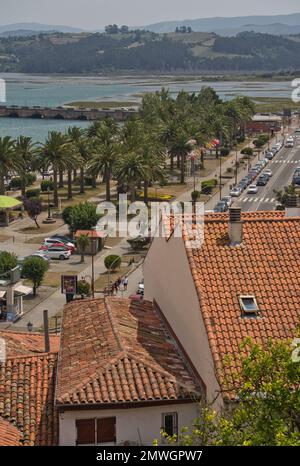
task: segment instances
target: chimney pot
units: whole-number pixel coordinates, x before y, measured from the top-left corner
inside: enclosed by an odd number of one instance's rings
[[[241,221],[241,208],[233,207],[232,206],[229,210],[230,222],[237,222]]]

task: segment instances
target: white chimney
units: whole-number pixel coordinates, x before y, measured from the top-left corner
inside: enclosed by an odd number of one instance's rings
[[[234,207],[229,209],[229,232],[228,230],[230,243],[231,246],[235,246],[241,244],[243,239],[243,223],[241,219],[241,208],[234,208]]]

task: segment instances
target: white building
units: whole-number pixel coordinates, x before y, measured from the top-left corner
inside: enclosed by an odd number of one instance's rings
[[[150,302],[143,301],[139,302],[115,298],[108,299],[82,300],[73,302],[65,307],[62,325],[61,343],[59,351],[55,403],[59,418],[59,445],[152,445],[155,438],[161,443],[165,442],[160,433],[161,428],[171,435],[180,434],[181,428],[192,426],[198,415],[198,401],[203,393],[201,383],[191,363],[174,340]]]

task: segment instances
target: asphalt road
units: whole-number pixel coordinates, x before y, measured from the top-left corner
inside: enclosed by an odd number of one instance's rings
[[[265,168],[271,169],[273,174],[266,186],[262,186],[258,187],[258,192],[255,194],[248,194],[246,189],[240,197],[234,201],[234,207],[241,207],[243,211],[275,210],[276,201],[276,196],[273,190],[280,190],[291,184],[293,173],[296,167],[300,165],[300,136],[295,135],[294,143],[294,147],[291,149],[283,147],[268,164]]]

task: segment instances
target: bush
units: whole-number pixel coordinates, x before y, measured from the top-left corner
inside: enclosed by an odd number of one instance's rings
[[[110,255],[106,257],[104,261],[104,264],[107,270],[115,270],[119,268],[121,264],[121,257],[117,255]]]
[[[191,192],[191,197],[192,201],[196,202],[199,199],[201,192],[197,190]]]
[[[40,196],[41,190],[38,188],[33,188],[35,189],[30,189],[26,190],[26,193],[25,194],[27,198],[31,198],[33,197],[38,198]]]
[[[253,154],[253,149],[250,147],[246,147],[241,150],[241,154],[246,154],[244,155],[252,156]]]
[[[245,136],[243,135],[239,135],[236,139],[238,143],[243,143],[245,140]]]
[[[220,152],[221,156],[225,156],[229,155],[230,151],[230,149],[226,147],[222,147],[220,150]]]
[[[211,194],[213,189],[217,184],[217,179],[213,178],[215,179],[210,179],[202,182],[201,185],[201,193],[206,194]]]
[[[80,295],[83,299],[83,297],[91,295],[90,294],[91,288],[90,284],[86,281],[85,280],[81,280],[77,282],[77,295]]]
[[[14,177],[13,179],[12,177],[9,183],[9,187],[12,189],[20,189],[21,187],[21,178],[19,177]]]
[[[54,182],[50,180],[42,180],[41,183],[41,191],[43,192],[47,192],[48,190],[49,187],[50,191],[53,191],[54,189]]]
[[[18,263],[17,257],[15,254],[5,251],[1,251],[0,254],[0,274],[5,274],[16,267]]]
[[[28,173],[28,175],[27,173],[25,177],[26,179],[26,186],[29,186],[33,184],[37,179],[36,175],[33,173]]]

